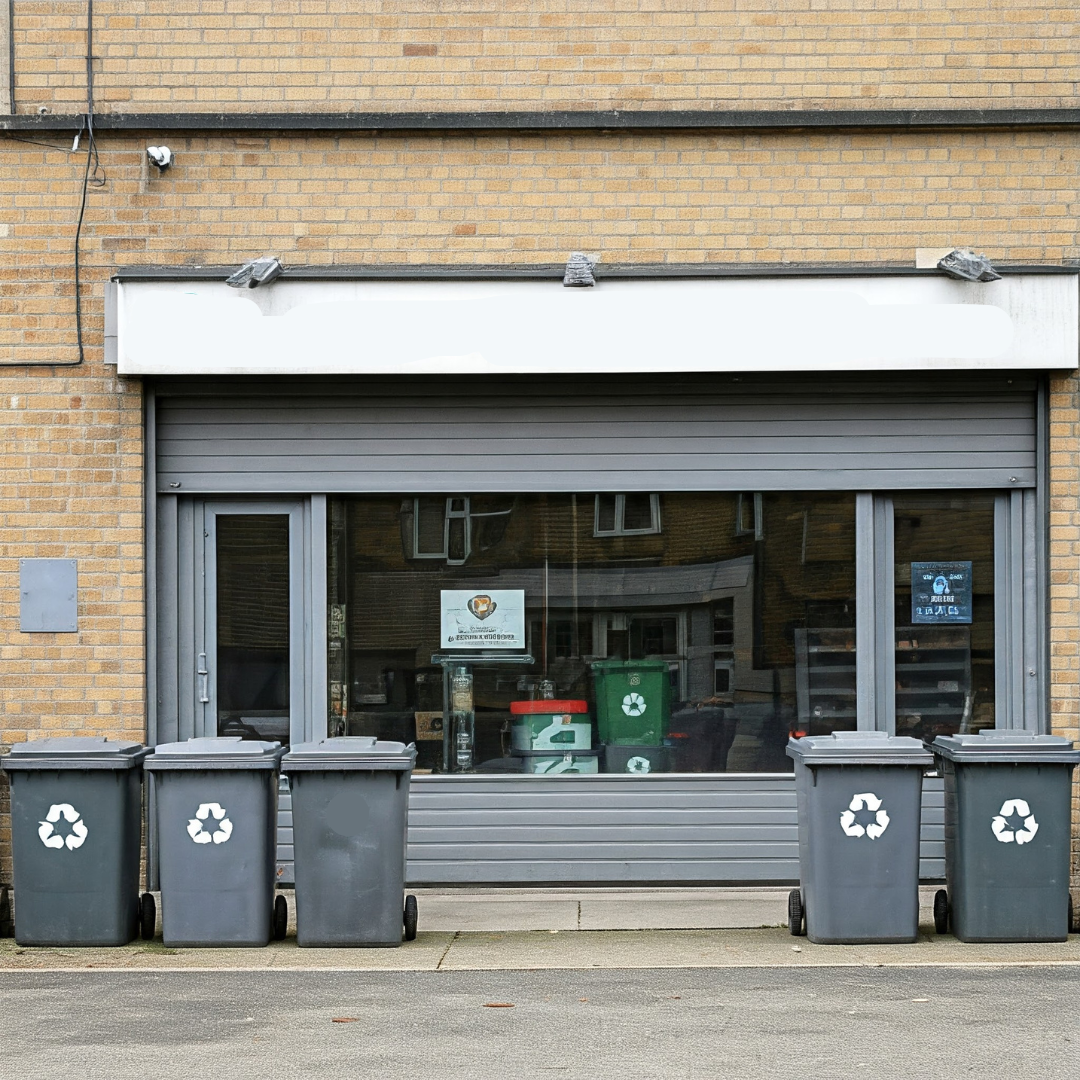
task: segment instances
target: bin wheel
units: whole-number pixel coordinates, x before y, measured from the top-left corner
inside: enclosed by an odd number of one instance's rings
[[[139,930],[141,939],[148,942],[154,938],[156,930],[156,902],[154,896],[148,892],[140,896],[139,915]]]
[[[418,914],[417,896],[409,894],[405,898],[404,913],[403,917],[404,931],[404,938],[407,942],[415,940],[417,934]]]
[[[933,915],[935,931],[939,935],[947,933],[949,928],[949,917],[950,913],[947,890],[941,889],[935,893],[933,905]]]
[[[805,911],[800,889],[794,889],[789,893],[788,902],[788,915],[789,929],[792,936],[805,936]]]
[[[272,934],[274,940],[283,940],[286,936],[288,920],[288,907],[286,897],[281,894],[276,894],[274,901],[272,923]]]

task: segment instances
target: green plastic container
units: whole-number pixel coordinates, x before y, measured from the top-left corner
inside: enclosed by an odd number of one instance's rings
[[[662,744],[669,731],[671,708],[670,666],[663,660],[642,660],[638,661],[606,660],[591,664],[594,676],[599,739],[603,744],[655,746]]]
[[[536,700],[511,702],[510,709],[512,715],[511,744],[515,751],[548,750],[553,749],[562,751],[591,749],[592,731],[587,702],[580,700]]]

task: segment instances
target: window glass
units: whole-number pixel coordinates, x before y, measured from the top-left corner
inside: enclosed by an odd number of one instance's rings
[[[896,733],[931,740],[939,734],[970,733],[995,726],[994,529],[994,494],[985,493],[929,493],[894,497],[896,669]]]
[[[217,635],[216,691],[218,735],[289,742],[290,673],[289,662],[289,516],[284,514],[241,514],[216,516]]]
[[[734,493],[458,495],[333,498],[329,501],[328,604],[330,733],[366,734],[418,744],[418,771],[538,772],[569,777],[601,771],[623,773],[788,771],[785,745],[790,733],[855,727],[854,495],[752,494],[752,528],[738,528],[739,496]],[[458,637],[463,621],[476,636],[468,647]]]

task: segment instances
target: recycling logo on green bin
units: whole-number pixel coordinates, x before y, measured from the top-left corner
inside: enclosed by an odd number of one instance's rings
[[[88,836],[88,830],[80,814],[70,803],[52,804],[44,820],[39,823],[38,835],[44,845],[49,848],[74,850],[82,846]],[[66,836],[56,832],[56,826],[63,819],[70,828]]]
[[[890,818],[882,806],[882,800],[873,793],[854,794],[847,810],[843,811],[840,816],[840,824],[845,834],[850,837],[860,837],[865,836],[872,840],[880,838],[890,824]]]
[[[199,805],[195,817],[189,820],[187,827],[188,834],[196,844],[207,844],[212,842],[216,845],[227,842],[233,833],[233,824],[227,816],[224,808],[219,803],[204,803]]]
[[[643,697],[637,693],[633,692],[628,694],[623,698],[622,705],[622,710],[626,715],[635,717],[640,716],[646,711],[647,706]]]
[[[1022,799],[1006,799],[998,814],[993,817],[991,827],[996,839],[1002,843],[1014,843],[1022,845],[1034,839],[1039,827],[1027,801]]]

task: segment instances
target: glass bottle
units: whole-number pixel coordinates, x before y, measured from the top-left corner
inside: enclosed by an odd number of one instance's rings
[[[451,677],[451,721],[453,766],[454,772],[470,771],[473,767],[475,735],[475,716],[473,700],[473,675],[466,666],[458,666]]]

